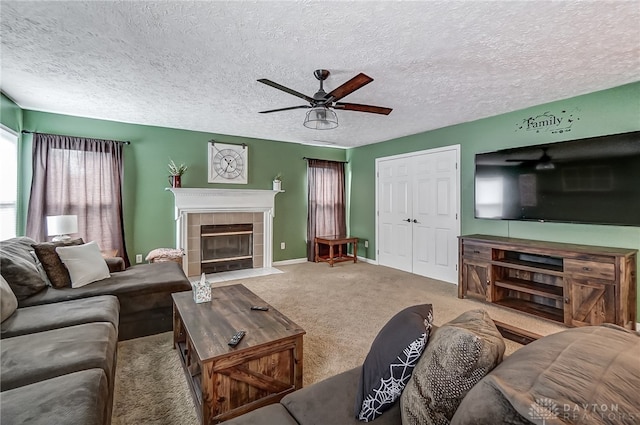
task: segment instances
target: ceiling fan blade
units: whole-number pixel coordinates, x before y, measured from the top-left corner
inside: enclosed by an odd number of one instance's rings
[[[374,113],[386,115],[391,114],[389,113],[394,109],[390,108],[366,105],[350,103],[343,103],[339,102],[334,105],[334,109],[350,110],[354,111]]]
[[[344,97],[374,80],[370,77],[362,73],[361,73],[354,77],[350,80],[338,87],[326,95],[325,98],[330,102],[334,102]]]
[[[301,106],[297,106],[282,108],[264,111],[260,111],[259,113],[267,113],[283,111],[297,109],[305,109],[310,108],[310,106],[304,105],[299,105]]]
[[[295,96],[303,99],[313,104],[314,99],[308,96],[289,88],[274,82],[267,79],[258,79],[257,81],[285,92]]]

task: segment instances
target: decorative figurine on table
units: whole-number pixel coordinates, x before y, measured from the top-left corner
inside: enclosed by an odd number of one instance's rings
[[[207,302],[211,301],[211,288],[210,283],[206,280],[204,272],[201,277],[200,282],[192,282],[194,300],[196,303],[200,303]]]

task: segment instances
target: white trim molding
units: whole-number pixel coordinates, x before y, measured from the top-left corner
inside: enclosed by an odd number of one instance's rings
[[[294,259],[284,260],[273,262],[273,266],[281,266],[288,265],[305,263],[308,261],[306,257],[304,258],[300,258]]]
[[[173,192],[175,199],[176,247],[187,253],[187,240],[188,236],[187,225],[187,214],[200,213],[262,212],[264,220],[263,249],[263,267],[272,267],[273,245],[273,219],[275,215],[275,197],[278,191],[268,190],[244,189],[183,188],[166,188],[165,190]],[[188,264],[188,258],[184,258],[183,267]]]

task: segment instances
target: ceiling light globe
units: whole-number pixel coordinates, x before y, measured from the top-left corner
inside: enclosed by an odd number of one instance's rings
[[[324,130],[333,129],[338,127],[338,119],[335,112],[327,107],[323,106],[316,106],[311,108],[306,115],[303,125],[308,128],[318,130]]]

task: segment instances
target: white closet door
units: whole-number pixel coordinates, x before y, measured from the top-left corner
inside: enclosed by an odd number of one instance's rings
[[[406,271],[411,272],[413,259],[412,248],[412,224],[410,220],[412,208],[411,200],[412,196],[410,165],[410,158],[381,161],[378,165],[378,215],[379,231],[378,242],[378,263],[382,265]]]
[[[414,177],[413,182],[413,212],[412,216],[413,230],[413,273],[449,282],[457,282],[457,273],[458,251],[457,237],[459,236],[457,182],[457,152],[453,150],[446,150],[417,156],[413,158]]]
[[[378,173],[378,260],[379,264],[456,284],[457,276],[459,221],[459,191],[457,163],[458,159],[458,148],[442,149],[394,158],[379,160],[377,165]]]

